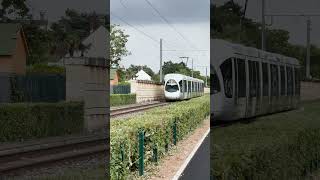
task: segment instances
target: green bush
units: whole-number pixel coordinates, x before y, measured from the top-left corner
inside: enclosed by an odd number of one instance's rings
[[[30,66],[28,66],[27,71],[27,73],[38,73],[55,74],[65,74],[65,69],[64,67],[56,66],[50,66],[46,64],[34,64]]]
[[[111,148],[111,158],[110,165],[111,179],[127,179],[130,172],[137,170],[139,157],[138,152],[138,133],[143,129],[145,137],[145,142],[144,146],[145,150],[145,157],[144,159],[145,165],[152,164],[153,148],[157,148],[159,158],[163,157],[166,153],[166,144],[172,145],[173,139],[173,135],[172,127],[175,119],[177,123],[177,139],[180,140],[197,127],[210,113],[210,103],[209,96],[203,96],[205,97],[196,98],[188,101],[184,101],[163,107],[152,109],[146,112],[142,115],[138,115],[119,121],[111,121],[111,140],[110,144]],[[122,162],[122,154],[124,155]]]
[[[84,118],[83,105],[82,103],[70,102],[64,102],[60,103],[40,103],[30,104],[26,103],[8,104],[0,104],[0,142],[13,141],[18,141],[27,139],[54,136],[64,135],[68,134],[79,133],[83,130],[83,122]]]
[[[211,132],[211,160],[214,165],[211,170],[214,179],[219,180],[245,179],[252,180],[257,179],[261,180],[278,179],[304,179],[305,176],[320,167],[320,102],[309,102],[309,104],[303,104],[303,109],[281,113],[259,118],[254,122],[247,124],[238,124],[228,127],[216,129]]]
[[[111,94],[110,97],[110,106],[118,106],[131,104],[135,104],[136,102],[136,94]]]

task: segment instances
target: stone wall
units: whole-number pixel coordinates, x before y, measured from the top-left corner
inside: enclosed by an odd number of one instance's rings
[[[320,99],[320,83],[318,82],[301,82],[301,100],[304,101],[319,99]]]
[[[163,101],[165,100],[164,95],[164,88],[162,84],[157,83],[150,81],[131,80],[130,82],[131,86],[131,93],[136,93],[137,103],[139,103],[154,101]]]
[[[109,122],[109,84],[107,80],[109,77],[109,72],[107,68],[107,64],[103,65],[104,64],[95,63],[95,59],[79,58],[71,58],[66,61],[66,101],[83,101],[85,105],[84,110],[85,117],[84,122],[84,126],[87,131],[94,131],[99,130],[106,129]]]

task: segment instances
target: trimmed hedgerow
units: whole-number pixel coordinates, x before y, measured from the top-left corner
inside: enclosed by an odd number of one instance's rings
[[[136,102],[136,94],[111,94],[110,97],[110,106],[118,106],[131,104],[135,104]]]
[[[237,124],[229,127],[214,129],[211,133],[211,160],[214,165],[210,167],[213,179],[219,180],[246,179],[251,180],[258,179],[262,180],[277,179],[303,179],[308,174],[320,168],[320,101],[301,104],[303,108],[294,111],[281,113],[259,118],[254,122],[247,124]]]
[[[110,164],[111,170],[111,179],[126,179],[130,173],[137,170],[139,157],[138,150],[138,133],[143,130],[145,139],[144,148],[145,155],[144,164],[147,165],[153,162],[153,149],[156,148],[158,153],[158,157],[160,158],[166,155],[166,145],[172,146],[173,142],[173,134],[172,127],[175,121],[177,125],[177,139],[180,140],[186,136],[198,126],[210,113],[210,101],[209,96],[204,96],[202,97],[193,99],[188,101],[184,101],[163,107],[158,108],[147,111],[142,115],[136,115],[120,121],[111,121],[111,160]]]
[[[0,105],[0,142],[13,141],[19,141],[27,139],[55,136],[77,133],[80,133],[83,129],[84,112],[83,111],[83,103],[71,102],[63,102],[59,103],[25,103],[3,104]]]
[[[65,68],[60,66],[50,66],[46,64],[33,64],[35,65],[28,66],[27,69],[27,73],[37,73],[54,74],[59,74],[64,75],[65,73]]]

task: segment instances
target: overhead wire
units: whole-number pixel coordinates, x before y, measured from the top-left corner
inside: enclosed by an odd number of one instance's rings
[[[179,46],[181,46],[177,44],[172,42],[173,41],[169,41],[166,39],[162,39],[164,43],[165,41],[166,43],[165,45],[163,42],[163,46],[168,46],[168,45],[173,47]],[[121,5],[122,6],[128,11],[130,11],[130,9],[124,4],[123,0],[119,0],[119,1]],[[134,23],[139,26],[143,29],[146,28],[142,25],[137,23]],[[124,20],[123,18],[122,16],[122,20]],[[131,26],[133,26],[132,23]],[[149,36],[151,36],[150,34]],[[176,48],[172,48],[174,49]],[[140,30],[141,32],[141,29]],[[160,41],[160,38],[159,39]]]
[[[179,34],[179,36],[187,42],[192,48],[197,49],[197,47],[192,44],[194,43],[191,43],[189,39],[188,39],[179,31],[168,21],[166,17],[164,17],[161,13],[150,1],[146,0],[144,0],[158,15],[162,20],[166,22],[166,24],[168,24],[175,32]]]
[[[110,12],[111,15],[115,17],[119,20],[121,21],[132,28],[139,32],[151,40],[157,44],[159,44],[159,41],[154,38],[143,31],[137,28],[131,24],[129,23],[119,16],[118,16],[112,12]]]

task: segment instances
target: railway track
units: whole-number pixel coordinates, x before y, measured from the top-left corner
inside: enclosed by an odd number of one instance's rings
[[[164,102],[157,102],[155,103],[151,103],[136,105],[125,107],[123,108],[111,109],[110,116],[112,118],[120,116],[125,115],[132,113],[144,111],[152,108],[164,106],[168,105],[170,103]]]
[[[101,154],[106,153],[108,149],[107,143],[107,138],[103,135],[93,135],[89,136],[77,137],[51,139],[51,140],[19,144],[17,145],[1,146],[0,151],[0,174],[5,174],[14,171],[39,166],[44,164],[48,164],[56,162],[61,161],[84,157],[95,154]]]

